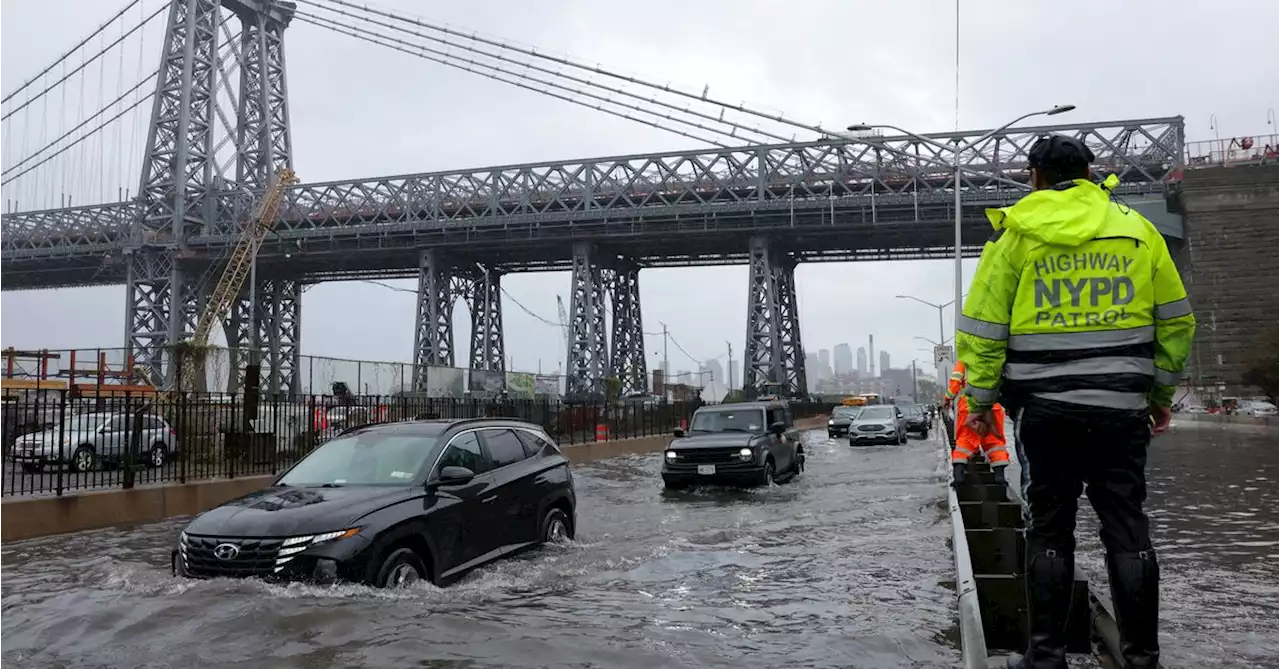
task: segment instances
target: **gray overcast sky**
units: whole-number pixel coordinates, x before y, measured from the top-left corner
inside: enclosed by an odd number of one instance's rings
[[[643,4],[578,0],[545,3],[479,0],[444,4],[383,0],[382,6],[426,15],[432,20],[559,52],[696,91],[709,84],[713,94],[838,128],[853,122],[888,122],[921,132],[950,131],[954,125],[954,5],[930,0],[807,2],[803,12],[782,10],[778,2],[655,0]],[[1212,139],[1211,115],[1222,136],[1271,133],[1267,111],[1278,106],[1278,3],[1253,0],[1107,2],[968,2],[961,8],[960,128],[989,128],[1029,110],[1070,102],[1079,106],[1064,123],[1185,115],[1189,140]],[[289,28],[286,41],[295,169],[305,181],[317,181],[688,148],[690,140],[298,23]],[[936,312],[892,296],[899,292],[945,302],[953,290],[949,263],[919,262],[805,265],[798,270],[803,341],[811,352],[846,341],[857,347],[872,333],[897,367],[923,356],[912,336],[937,337]],[[739,361],[745,335],[746,267],[645,270],[641,279],[645,330],[656,331],[664,320],[681,345],[699,359],[722,356],[728,339]],[[305,294],[302,341],[305,354],[381,360],[410,360],[413,346],[414,296],[357,282],[318,285]],[[4,347],[117,347],[123,345],[123,286],[71,290],[4,293],[0,335]],[[125,4],[116,0],[3,0],[2,90],[11,91]],[[564,354],[560,331],[527,315],[508,300],[504,305],[507,350],[519,371],[554,370]],[[537,314],[556,320],[556,293],[568,296],[567,274],[512,276],[504,284],[511,295]],[[459,307],[457,339],[465,353],[465,308]],[[672,348],[672,369],[695,367]],[[158,40],[148,42],[148,61],[158,65]],[[652,366],[662,338],[649,337]]]

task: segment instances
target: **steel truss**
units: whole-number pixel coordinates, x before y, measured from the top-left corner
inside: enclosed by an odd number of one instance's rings
[[[514,222],[561,223],[594,218],[616,220],[691,212],[733,213],[833,198],[846,206],[922,206],[950,203],[954,184],[950,156],[912,137],[887,137],[864,140],[834,140],[660,154],[635,155],[569,162],[505,166],[460,172],[440,172],[354,181],[307,184],[289,190],[277,229],[289,239],[327,238],[337,233],[385,236],[447,223],[456,231]],[[968,202],[1005,203],[1024,193],[1007,182],[1026,182],[1026,154],[1036,139],[1050,132],[1078,136],[1096,152],[1095,170],[1119,175],[1122,183],[1117,192],[1122,195],[1160,194],[1183,161],[1184,129],[1182,117],[1019,128],[1001,133],[961,156],[964,166],[977,174],[965,174],[960,185]],[[83,253],[102,253],[94,245],[120,239],[121,204],[98,207],[13,214],[5,217],[3,243],[4,259]],[[938,141],[949,142],[974,140],[986,131],[929,135]],[[235,203],[219,203],[219,210],[233,210]],[[221,196],[233,201],[243,195],[228,192]],[[230,244],[213,234],[208,242]]]
[[[611,296],[612,310],[612,347],[609,367],[610,375],[620,381],[620,392],[624,395],[635,393],[648,393],[649,383],[644,346],[644,337],[639,287],[640,265],[632,260],[619,259],[612,272]]]
[[[190,239],[203,234],[233,232],[236,213],[244,210],[242,189],[265,185],[270,174],[289,163],[289,141],[282,36],[292,11],[283,5],[236,0],[173,0],[170,7],[136,210],[130,205],[82,208],[64,215],[45,215],[74,223],[77,237],[98,245],[112,234],[105,232],[105,222],[87,220],[95,212],[115,221],[129,220],[128,229],[117,229],[113,241],[123,246],[127,257],[126,345],[155,385],[169,385],[174,371],[162,352],[186,338],[203,306],[204,289],[183,262]],[[296,389],[297,328],[285,334],[271,333],[266,378],[273,389]],[[279,282],[264,284],[258,311],[260,322],[273,322],[288,330],[298,319],[298,291]],[[217,155],[223,144],[215,144],[215,118],[235,140],[234,155],[238,183],[228,190]],[[234,55],[240,76],[240,93],[233,131],[218,97],[230,78],[225,61]],[[224,325],[230,349],[252,347],[252,328],[238,325],[243,313],[233,313]],[[223,12],[224,5],[239,16],[241,28],[238,49]]]
[[[780,384],[785,397],[799,397],[807,395],[805,356],[801,340],[794,274],[797,262],[795,257],[779,249],[773,241],[762,235],[750,239],[747,334],[744,361],[744,388],[749,396],[761,394],[767,383]]]
[[[419,281],[414,345],[415,390],[426,391],[428,370],[433,366],[454,367],[456,358],[453,331],[453,310],[457,299],[465,300],[471,315],[471,369],[505,374],[505,350],[502,323],[501,296],[501,274],[480,266],[455,261],[436,249],[426,249],[419,253]]]
[[[580,242],[573,245],[570,302],[569,309],[566,396],[571,399],[594,399],[603,398],[605,390],[604,380],[608,371],[608,348],[605,304],[611,275],[598,263],[596,249],[589,242]]]

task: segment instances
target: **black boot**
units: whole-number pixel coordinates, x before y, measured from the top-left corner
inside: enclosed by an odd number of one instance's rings
[[[1005,474],[1005,466],[996,466],[992,468],[993,480],[994,484],[1002,484],[1006,483]]]
[[[964,463],[953,463],[952,487],[959,487],[964,484],[966,473],[967,465]]]
[[[1107,565],[1115,617],[1121,638],[1121,649],[1128,669],[1154,669],[1159,667],[1158,621],[1159,601],[1159,567],[1153,549],[1137,553],[1107,554]]]
[[[1027,597],[1029,624],[1028,650],[1025,655],[1009,657],[1006,662],[1007,669],[1067,669],[1065,646],[1065,630],[1069,613],[1074,575],[1074,554],[1047,550],[1039,553],[1029,553],[1027,559]]]

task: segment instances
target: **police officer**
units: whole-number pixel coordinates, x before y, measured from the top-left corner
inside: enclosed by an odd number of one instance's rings
[[[1026,550],[1030,633],[1026,655],[1009,658],[1009,667],[1066,669],[1064,633],[1074,571],[1074,531],[1077,503],[1083,484],[1099,521],[1124,658],[1129,667],[1158,667],[1158,567],[1142,505],[1146,497],[1145,462],[1151,436],[1168,428],[1172,397],[1187,358],[1195,327],[1190,303],[1162,236],[1146,218],[1110,196],[1118,180],[1112,175],[1100,186],[1089,181],[1092,153],[1081,141],[1061,135],[1039,139],[1029,154],[1033,192],[1012,206],[986,212],[996,232],[984,250],[958,325],[957,352],[967,368],[967,391],[972,425],[979,430],[992,428],[991,406],[999,399],[1017,408],[1015,439],[1029,477],[1023,496],[1031,508]]]

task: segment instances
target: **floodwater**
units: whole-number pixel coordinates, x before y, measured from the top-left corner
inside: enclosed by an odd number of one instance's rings
[[[6,667],[603,667],[956,667],[953,592],[943,584],[953,577],[948,522],[942,512],[944,466],[940,442],[912,440],[906,447],[852,448],[811,431],[809,469],[800,481],[761,491],[700,491],[672,496],[661,492],[658,455],[624,456],[577,466],[580,529],[578,542],[544,549],[481,569],[453,587],[390,592],[355,586],[322,587],[226,581],[181,582],[168,576],[168,557],[181,521],[5,544],[3,548],[3,661]],[[1163,573],[1161,638],[1166,667],[1273,667],[1277,653],[1277,432],[1273,429],[1181,421],[1154,442],[1149,456],[1150,510]],[[1106,579],[1092,511],[1081,498],[1079,562],[1099,584]]]
[[[1154,542],[1161,568],[1161,644],[1166,667],[1275,667],[1277,654],[1280,543],[1278,519],[1278,433],[1274,427],[1189,421],[1176,419],[1172,431],[1153,440],[1148,456],[1149,511]],[[1077,534],[1079,561],[1095,583],[1106,583],[1106,570],[1094,512],[1082,496]]]
[[[674,495],[661,492],[658,454],[620,457],[577,466],[579,541],[550,547],[481,569],[447,590],[427,585],[398,593],[359,587],[278,586],[253,582],[176,580],[168,575],[169,553],[182,523],[175,520],[126,532],[114,529],[6,544],[3,548],[3,661],[6,667],[645,667],[955,667],[959,660],[954,639],[954,593],[943,584],[953,577],[949,522],[942,512],[944,467],[941,442],[912,440],[909,445],[855,449],[810,431],[807,472],[796,482],[757,491],[702,490]]]

